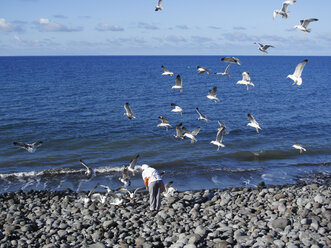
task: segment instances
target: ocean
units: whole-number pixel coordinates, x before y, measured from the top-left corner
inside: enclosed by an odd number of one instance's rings
[[[323,174],[329,175],[331,170],[331,116],[330,99],[331,57],[262,56],[238,56],[242,65],[232,64],[229,69],[230,78],[213,74],[224,69],[228,65],[220,60],[223,56],[84,56],[0,57],[0,193],[22,190],[63,190],[69,188],[75,191],[89,190],[98,183],[115,188],[119,187],[122,167],[139,154],[138,165],[146,163],[164,173],[163,178],[165,183],[173,181],[173,186],[179,190],[191,190],[245,186],[254,187],[262,181],[269,185],[278,185],[296,182],[302,178]],[[196,143],[191,144],[189,139],[182,140],[174,139],[175,128],[181,122],[189,131],[201,126]],[[286,76],[293,73],[296,65],[305,59],[309,59],[302,73],[303,82],[301,86],[294,85]],[[224,147],[219,150],[209,142],[215,139],[219,121],[225,122],[227,133],[223,138]],[[40,140],[44,142],[34,154],[13,145],[14,141],[32,143]],[[247,70],[255,86],[247,91],[245,86],[235,84]],[[249,112],[262,125],[259,134],[254,128],[247,126]],[[95,170],[95,177],[86,178],[80,158]],[[130,120],[125,116],[123,106],[128,101],[137,119]],[[219,102],[215,103],[206,97],[208,92],[216,85]],[[171,125],[170,130],[156,126],[159,122],[158,116],[165,116]],[[140,172],[131,179],[131,188],[143,186]],[[183,83],[183,92],[172,88],[177,74],[181,76]],[[171,112],[171,102],[183,107],[183,115]],[[199,121],[196,107],[209,118],[209,122]],[[291,146],[299,142],[307,150],[301,154]],[[174,77],[162,75],[161,64],[174,73]],[[212,73],[198,75],[197,66],[209,68]]]

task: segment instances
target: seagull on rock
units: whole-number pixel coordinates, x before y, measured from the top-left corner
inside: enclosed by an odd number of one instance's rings
[[[300,154],[304,153],[302,152],[305,151],[306,151],[306,149],[302,147],[302,145],[298,143],[295,144],[291,146],[294,148],[300,150]]]
[[[260,43],[257,42],[253,43],[258,45],[258,51],[259,49],[262,53],[263,51],[263,55],[267,54],[267,49],[270,47],[275,47],[271,45],[264,45]]]
[[[238,58],[236,57],[224,57],[220,60],[224,62],[234,63],[240,65],[241,65],[241,64]]]
[[[161,120],[161,123],[158,124],[157,127],[166,127],[167,132],[168,131],[168,127],[172,127],[171,126],[166,118],[162,116],[157,117]]]
[[[136,117],[134,116],[130,106],[129,103],[125,103],[124,108],[126,112],[126,113],[123,114],[126,115],[131,121],[131,119],[135,119]]]
[[[182,113],[183,109],[179,106],[173,103],[171,103],[171,106],[175,108],[170,111],[173,112],[179,112],[182,116]]]
[[[209,121],[206,116],[202,114],[198,108],[196,108],[196,112],[200,115],[199,116],[198,120],[202,120],[206,122],[208,122]]]
[[[18,146],[26,150],[30,153],[34,153],[38,147],[42,145],[43,143],[43,141],[39,141],[35,142],[31,144],[24,143],[20,142],[14,142],[12,143],[16,146]]]
[[[226,128],[226,127],[224,123],[219,121],[218,122],[220,126],[220,128],[218,128],[218,131],[216,135],[216,139],[215,141],[211,141],[210,143],[216,145],[218,147],[217,150],[218,152],[220,148],[220,147],[224,147],[226,146],[222,143],[223,137],[224,132],[225,134]]]
[[[216,104],[217,100],[218,102],[219,100],[216,95],[217,87],[215,86],[214,85],[213,89],[209,90],[209,94],[206,96],[207,98],[213,100]]]
[[[279,13],[280,16],[281,14],[283,18],[287,19],[289,15],[289,12],[287,10],[289,5],[295,4],[296,0],[288,0],[284,2],[283,1],[282,8],[281,10],[274,10],[273,15],[273,19],[275,19]]]
[[[173,88],[171,89],[180,89],[180,92],[183,92],[182,80],[179,74],[176,76],[175,85],[171,87]]]
[[[230,78],[230,74],[228,73],[229,67],[232,65],[231,64],[227,65],[227,66],[224,72],[216,72],[213,74],[219,75],[226,76]]]
[[[163,193],[164,196],[167,197],[173,196],[173,195],[176,190],[175,188],[171,186],[173,183],[173,181],[171,181],[165,185],[165,191]]]
[[[259,129],[261,129],[260,126],[261,123],[259,123],[254,119],[253,115],[249,114],[248,115],[248,119],[251,121],[246,125],[249,126],[250,126],[256,129],[256,132],[259,133]]]
[[[315,18],[312,18],[308,19],[300,20],[300,25],[295,25],[294,28],[296,28],[300,30],[305,32],[305,35],[307,31],[308,33],[311,32],[311,31],[312,30],[307,28],[310,23],[316,21],[317,21],[319,20]]]
[[[162,65],[161,67],[163,70],[164,72],[160,75],[166,75],[173,76],[174,74],[175,73],[171,72],[168,70]]]
[[[207,72],[205,73],[209,74],[210,70],[206,68],[198,66],[197,65],[198,74],[201,74]]]
[[[301,75],[304,67],[308,61],[308,59],[305,59],[305,60],[298,64],[295,69],[294,73],[287,76],[287,78],[289,78],[293,80],[295,82],[291,85],[297,84],[299,87],[302,83],[302,80]]]
[[[155,7],[155,11],[163,10],[163,7],[161,6],[162,2],[162,0],[159,0],[157,6]]]
[[[199,133],[200,129],[200,126],[198,127],[194,130],[191,132],[186,128],[184,127],[182,128],[184,132],[184,136],[190,139],[191,139],[191,143],[197,142],[197,139],[194,137]]]
[[[251,81],[250,77],[249,72],[243,72],[242,75],[242,80],[240,80],[235,84],[239,84],[246,85],[247,87],[247,92],[249,89],[248,85],[249,87],[249,85],[254,86],[255,86]]]

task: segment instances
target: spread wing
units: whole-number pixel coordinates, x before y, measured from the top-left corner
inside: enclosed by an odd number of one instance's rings
[[[168,120],[164,117],[162,116],[157,117],[160,119],[162,123],[169,124]]]
[[[179,137],[183,136],[182,135],[182,123],[180,123],[180,124],[176,126],[176,135]]]
[[[25,149],[29,148],[28,147],[28,145],[24,143],[20,142],[14,142],[12,143],[16,146],[19,146]]]
[[[223,136],[225,129],[225,127],[223,127],[219,128],[219,129],[216,136],[216,140],[217,142],[222,143]]]
[[[158,2],[158,6],[161,7],[162,1],[163,0],[159,0]]]
[[[308,61],[308,59],[305,59],[305,60],[298,64],[295,69],[294,76],[296,77],[300,77],[302,73],[304,67]]]
[[[266,50],[270,47],[275,47],[271,45],[264,45],[263,48],[263,50]]]
[[[169,72],[162,64],[161,68],[162,68],[164,72]]]
[[[199,133],[200,129],[200,127],[198,127],[190,133],[194,136],[195,136]]]
[[[179,74],[178,74],[175,81],[176,86],[182,86],[182,80]]]
[[[232,65],[230,64],[226,67],[225,72],[226,73],[227,73],[229,69],[229,67]]]
[[[209,90],[209,95],[214,96],[216,96],[217,87],[216,86],[212,88],[214,89]]]
[[[248,114],[248,119],[249,117],[250,122],[255,123],[256,123],[256,121],[252,115],[250,114]]]
[[[124,108],[126,112],[130,117],[131,115],[132,117],[133,113],[130,107],[129,103],[125,103]]]
[[[319,20],[315,18],[309,18],[311,19],[300,20],[301,25],[305,28],[307,28],[310,22],[317,21]]]
[[[139,153],[138,156],[137,154],[135,158],[131,160],[129,165],[130,169],[134,170],[135,167],[140,156]]]

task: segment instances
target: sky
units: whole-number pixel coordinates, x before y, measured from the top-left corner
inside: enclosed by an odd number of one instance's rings
[[[269,50],[269,55],[300,55],[304,56],[313,55],[331,55],[331,16],[328,12],[331,8],[331,0],[299,0],[288,8],[290,15],[288,19],[284,19],[279,16],[273,21],[273,10],[281,9],[283,0],[162,0],[163,11],[154,11],[158,0],[0,0],[0,56],[37,56],[60,55],[257,55],[261,53],[254,42],[273,45]],[[309,25],[312,31],[306,34],[292,26],[299,24],[301,19],[318,18],[319,22],[314,22]]]

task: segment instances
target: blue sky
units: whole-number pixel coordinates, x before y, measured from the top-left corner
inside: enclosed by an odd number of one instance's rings
[[[329,13],[331,6],[331,0],[299,0],[293,5],[289,7],[290,15],[289,19],[283,19],[279,15],[274,21],[272,17],[273,10],[281,8],[283,0],[163,0],[163,11],[154,12],[158,0],[0,0],[0,56],[33,55],[259,55],[255,41],[265,44],[271,44],[276,47],[269,49],[269,55],[331,55],[331,17]],[[318,18],[320,21],[309,24],[312,32],[305,35],[302,31],[292,28],[305,18]]]

